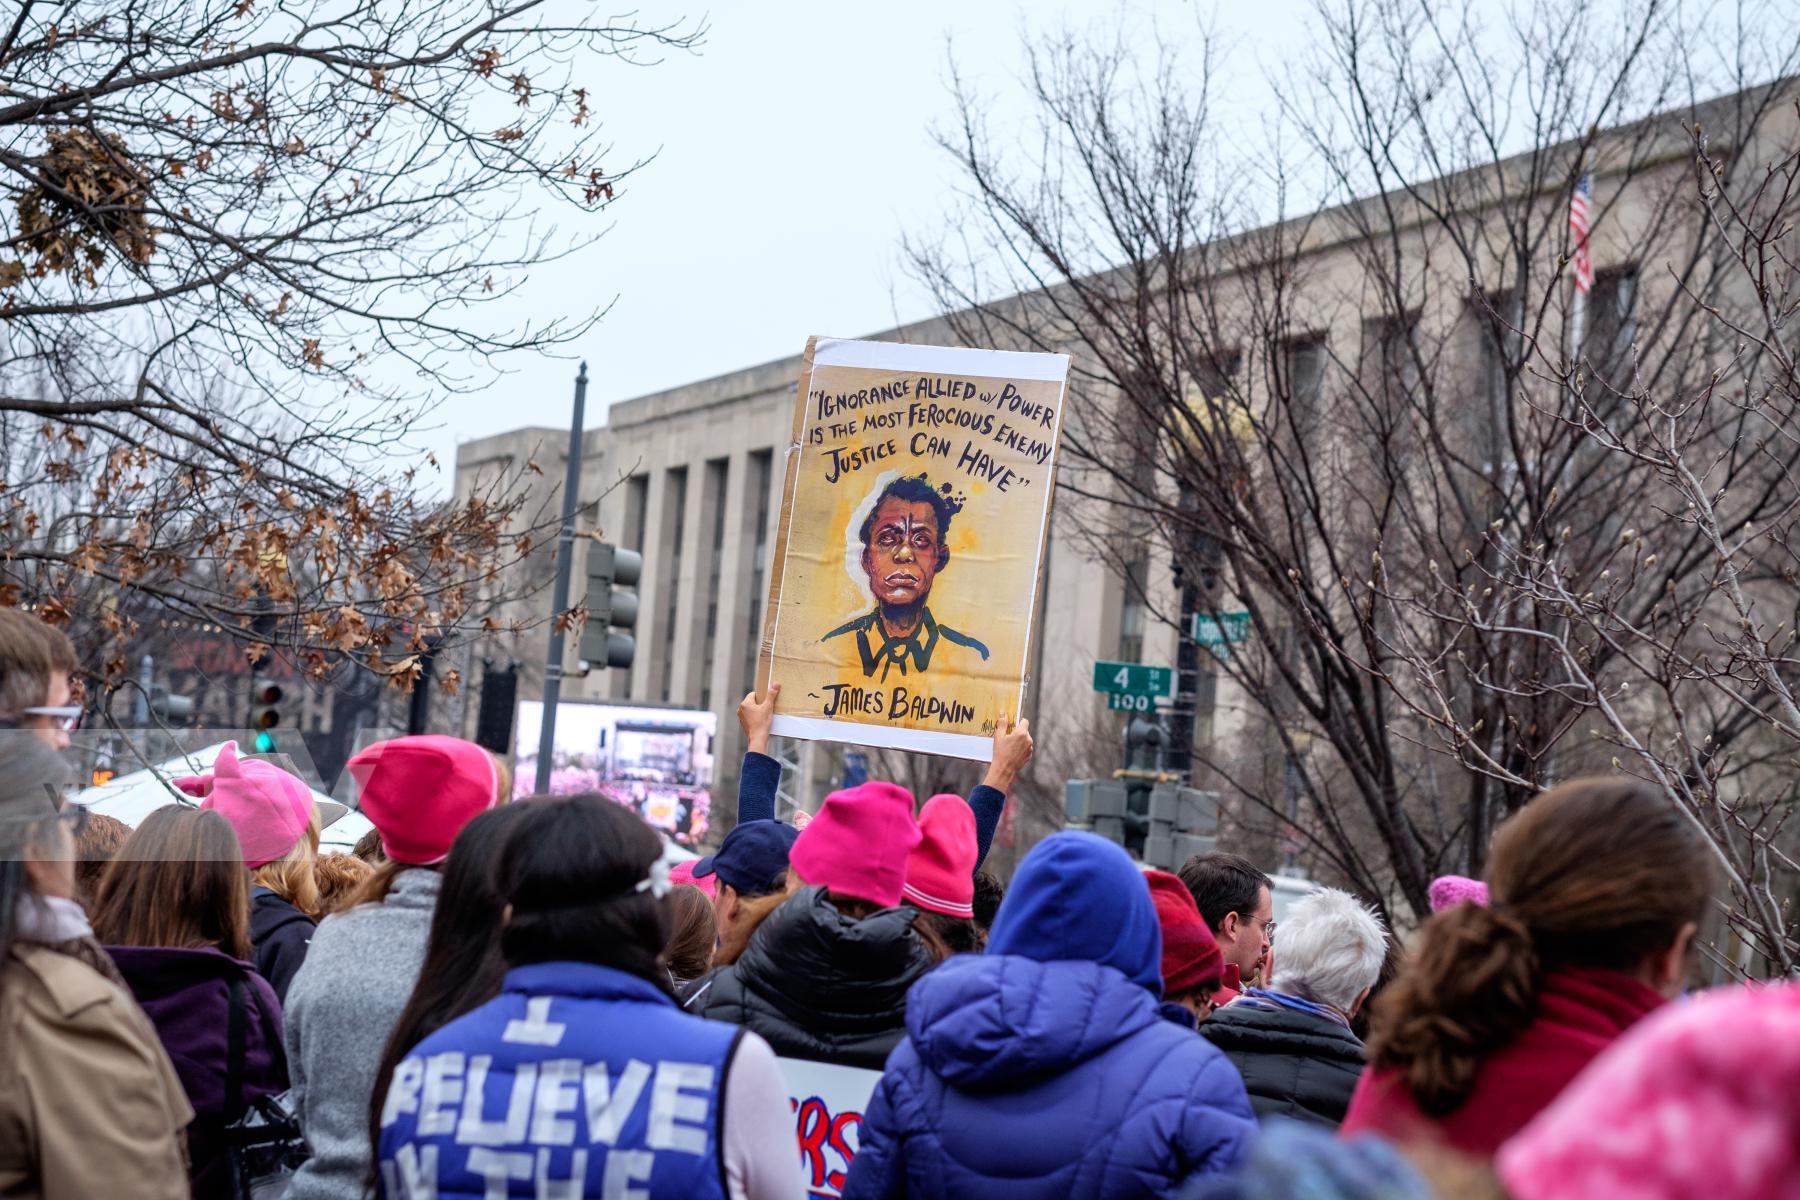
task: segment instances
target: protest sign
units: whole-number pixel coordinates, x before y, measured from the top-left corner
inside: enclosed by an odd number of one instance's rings
[[[1069,364],[1069,356],[813,338],[808,342],[797,394],[758,684],[773,678],[784,685],[772,728],[777,734],[986,760],[998,716],[1019,714],[1025,697]]]
[[[858,1145],[862,1117],[882,1072],[789,1058],[777,1059],[787,1087],[794,1115],[802,1170],[810,1196],[817,1200],[837,1200]]]

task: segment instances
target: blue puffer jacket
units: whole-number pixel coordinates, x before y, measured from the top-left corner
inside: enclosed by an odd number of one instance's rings
[[[1229,1171],[1245,1159],[1257,1126],[1241,1079],[1228,1060],[1203,1038],[1159,1017],[1161,934],[1143,876],[1117,846],[1092,834],[1062,833],[1045,840],[1025,858],[999,911],[985,955],[952,958],[913,986],[907,1002],[908,1038],[895,1049],[867,1112],[843,1198],[982,1196],[986,1199],[1168,1196],[1196,1177]]]

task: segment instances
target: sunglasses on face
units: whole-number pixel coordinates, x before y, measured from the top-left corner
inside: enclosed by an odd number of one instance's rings
[[[65,732],[73,731],[78,725],[84,710],[78,705],[66,706],[33,706],[20,710],[21,716],[48,718],[52,727]]]

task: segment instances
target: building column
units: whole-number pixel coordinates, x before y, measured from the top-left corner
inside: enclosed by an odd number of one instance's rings
[[[710,480],[709,464],[703,460],[688,464],[683,521],[680,577],[675,580],[676,598],[675,622],[668,650],[674,656],[667,701],[690,708],[698,706],[701,650],[704,630],[704,590],[710,571],[712,509],[707,498]]]

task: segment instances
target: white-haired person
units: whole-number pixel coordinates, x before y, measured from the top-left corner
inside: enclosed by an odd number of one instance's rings
[[[1282,1115],[1334,1128],[1342,1121],[1365,1062],[1363,1046],[1350,1025],[1378,979],[1387,949],[1386,931],[1379,917],[1346,892],[1322,888],[1296,901],[1280,924],[1272,979],[1266,987],[1249,987],[1237,1001],[1216,1011],[1201,1027],[1201,1032],[1239,1068],[1259,1120]]]

